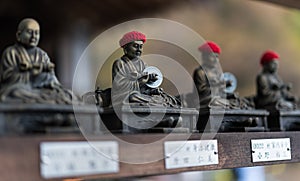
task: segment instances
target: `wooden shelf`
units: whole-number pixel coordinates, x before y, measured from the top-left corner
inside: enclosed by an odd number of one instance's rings
[[[218,139],[219,164],[215,165],[174,169],[165,170],[164,158],[151,163],[141,164],[137,164],[119,163],[119,172],[111,174],[104,174],[75,177],[76,178],[90,179],[97,178],[112,178],[131,177],[153,175],[170,174],[187,171],[213,170],[240,167],[246,167],[288,163],[299,162],[300,160],[300,132],[250,132],[248,133],[220,133],[215,135],[209,134],[194,134],[190,135],[186,134],[150,134],[128,135],[105,135],[89,137],[89,140],[98,141],[117,141],[119,144],[119,154],[120,160],[134,159],[142,162],[153,157],[162,158],[164,151],[163,142],[158,143],[162,145],[148,148],[147,144],[155,141],[164,139],[166,141],[184,140],[188,137],[188,140],[198,140],[204,137]],[[10,181],[22,179],[23,180],[43,180],[40,174],[40,159],[39,146],[41,142],[47,142],[56,141],[60,142],[81,141],[87,141],[82,135],[33,135],[31,136],[9,136],[0,138],[0,150],[1,164],[0,171],[1,179]],[[267,138],[290,138],[291,142],[292,156],[292,160],[282,161],[252,163],[251,156],[250,139],[263,139]],[[140,149],[136,149],[123,142],[128,142],[136,144],[146,144]]]

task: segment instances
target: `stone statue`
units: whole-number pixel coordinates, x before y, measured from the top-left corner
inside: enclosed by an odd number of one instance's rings
[[[207,124],[211,131],[231,132],[232,131],[261,130],[264,118],[267,113],[264,111],[260,111],[254,110],[254,104],[249,100],[245,98],[239,97],[232,87],[235,87],[236,83],[234,79],[226,78],[226,75],[234,76],[231,74],[226,74],[222,73],[218,58],[221,52],[220,48],[216,43],[209,41],[199,47],[199,50],[202,55],[202,65],[195,70],[193,76],[195,87],[194,94],[198,92],[199,102],[196,106],[200,106],[199,110],[200,114],[197,125],[197,129],[200,131],[205,131]],[[223,111],[219,111],[217,110],[225,110]]]
[[[194,71],[193,78],[195,84],[196,90],[193,92],[198,93],[199,99],[200,108],[205,108],[218,107],[232,109],[247,109],[251,107],[249,102],[245,99],[237,97],[239,96],[235,93],[226,93],[225,90],[226,86],[230,86],[232,82],[224,80],[221,70],[218,63],[219,59],[219,55],[221,51],[220,47],[216,43],[209,41],[199,47],[199,51],[203,54],[202,55],[203,64]]]
[[[290,93],[291,84],[285,84],[281,79],[277,73],[279,56],[276,52],[269,50],[262,55],[260,62],[263,68],[261,73],[257,77],[256,82],[257,86],[256,105],[257,108],[262,108],[270,110],[278,109],[276,110],[282,109],[291,110],[296,108],[296,104],[297,98]]]
[[[62,87],[55,75],[54,69],[55,65],[50,60],[46,52],[37,47],[40,37],[40,26],[34,19],[26,18],[19,23],[16,34],[17,43],[7,48],[3,53],[0,63],[0,79],[1,83],[0,92],[0,100],[3,102],[38,103],[61,104],[72,104],[72,99],[77,100],[77,97],[70,91]]]
[[[112,73],[112,78],[113,80],[111,93],[112,95],[112,105],[116,106],[128,103],[140,105],[151,106],[180,107],[181,103],[178,99],[166,93],[160,87],[154,88],[147,86],[148,83],[155,82],[157,79],[157,74],[153,73],[149,73],[144,71],[147,66],[140,58],[143,50],[143,46],[146,40],[146,36],[142,33],[135,31],[131,31],[133,32],[126,33],[119,42],[120,46],[123,48],[124,54],[121,58],[117,59],[113,64]]]

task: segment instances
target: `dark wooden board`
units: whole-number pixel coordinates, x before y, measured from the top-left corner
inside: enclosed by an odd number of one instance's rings
[[[252,166],[291,163],[300,161],[300,142],[298,138],[300,137],[300,132],[252,132],[248,133],[220,133],[215,135],[209,134],[202,135],[204,137],[218,139],[219,164],[217,165],[183,168],[166,170],[163,159],[151,163],[141,164],[131,164],[120,162],[120,169],[119,173],[109,174],[90,175],[79,177],[84,179],[101,178],[115,178],[154,175],[171,174],[187,171],[212,170]],[[78,135],[37,135],[33,136],[20,136],[0,137],[0,144],[1,146],[0,151],[1,163],[0,170],[1,180],[8,180],[13,181],[22,179],[23,181],[30,180],[43,180],[40,175],[40,167],[39,144],[46,141],[85,141],[85,137]],[[92,136],[88,140],[106,141],[104,140],[115,140],[119,142],[119,154],[121,160],[129,160],[133,159],[142,162],[154,157],[163,158],[163,142],[159,143],[160,146],[147,146],[147,144],[164,138],[169,141],[180,140],[200,140],[202,134],[195,134],[191,135],[185,134],[174,134],[170,135],[166,138],[167,134],[140,134],[138,135],[119,135],[116,137],[110,135]],[[255,163],[251,162],[251,154],[250,139],[265,139],[267,138],[290,138],[292,147],[292,160]],[[146,144],[141,149],[137,149],[121,142],[128,142],[136,144]]]

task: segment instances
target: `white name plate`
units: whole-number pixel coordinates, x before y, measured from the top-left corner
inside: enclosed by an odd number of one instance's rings
[[[251,140],[252,161],[255,162],[275,161],[284,160],[291,160],[291,151],[290,138],[281,138],[277,139],[257,139]]]
[[[165,165],[166,169],[171,169],[189,167],[209,165],[218,164],[218,147],[217,140],[197,140],[195,141],[169,141],[164,143]]]
[[[118,143],[113,141],[104,141],[98,142],[44,142],[40,144],[40,157],[41,161],[40,165],[41,175],[44,178],[54,178],[74,176],[87,175],[93,174],[114,173],[119,171],[118,152]]]

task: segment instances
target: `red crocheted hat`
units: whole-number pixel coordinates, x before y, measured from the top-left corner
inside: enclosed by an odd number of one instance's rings
[[[134,41],[138,41],[139,40],[144,42],[145,44],[146,40],[146,36],[142,33],[137,31],[133,31],[129,32],[124,35],[123,36],[120,40],[119,43],[120,46],[122,47],[127,44]]]
[[[267,50],[262,56],[260,62],[261,65],[265,65],[263,64],[270,62],[274,60],[278,60],[279,59],[279,55],[275,52],[271,50]]]
[[[211,41],[208,41],[202,45],[198,47],[199,51],[204,52],[212,52],[220,54],[221,52],[221,48],[215,43]]]

